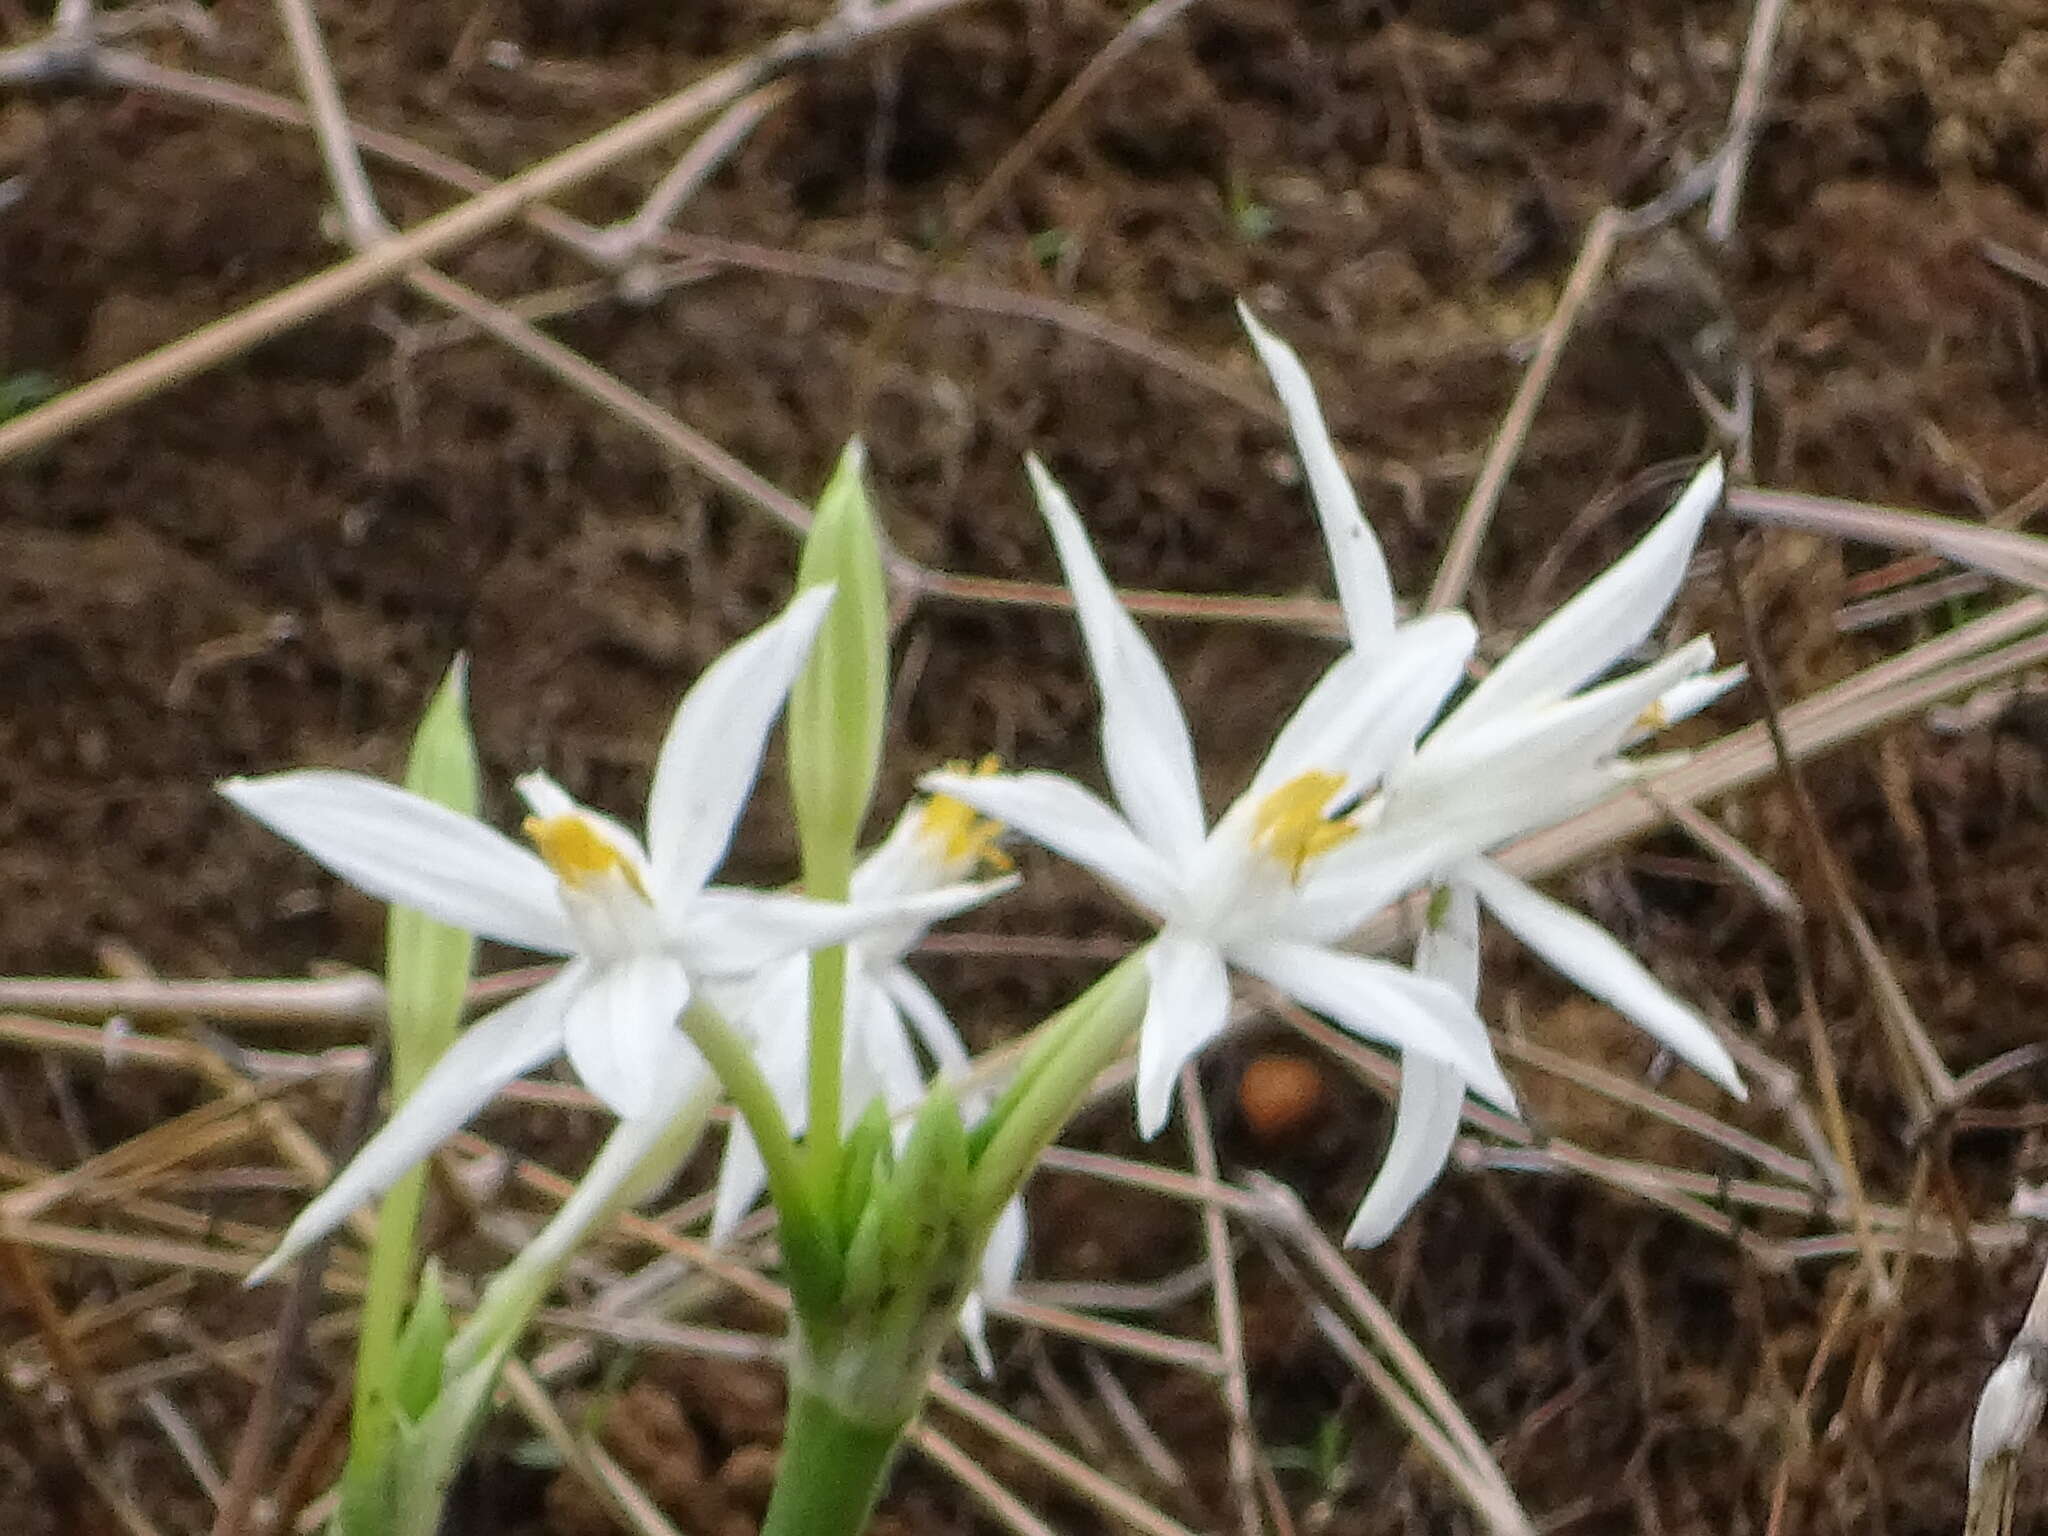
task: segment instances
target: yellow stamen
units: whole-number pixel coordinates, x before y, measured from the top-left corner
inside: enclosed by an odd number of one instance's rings
[[[565,887],[574,890],[584,888],[616,870],[643,899],[647,894],[638,872],[618,848],[583,816],[573,812],[549,818],[528,816],[522,824],[522,832],[533,843],[540,856]]]
[[[1003,823],[983,816],[959,799],[936,793],[927,800],[919,820],[920,831],[937,846],[946,865],[1004,873],[1014,868],[1013,861],[997,844],[1006,829]],[[943,768],[948,772],[975,777],[991,776],[1000,771],[1000,759],[992,753],[971,767],[963,762],[948,762]]]
[[[1656,733],[1667,729],[1672,723],[1667,709],[1662,700],[1653,702],[1640,712],[1635,722],[1635,730],[1645,733]]]
[[[1346,783],[1343,774],[1313,769],[1294,778],[1268,794],[1254,811],[1253,844],[1286,867],[1292,882],[1298,882],[1307,863],[1356,837],[1360,829],[1351,816],[1331,817],[1324,811]]]

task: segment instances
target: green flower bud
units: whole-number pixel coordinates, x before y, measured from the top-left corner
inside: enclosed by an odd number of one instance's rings
[[[475,941],[470,933],[439,924],[410,909],[393,906],[388,917],[386,980],[389,1003],[394,1095],[402,1100],[454,1039],[471,970]],[[466,815],[476,815],[479,801],[479,769],[466,714],[466,663],[458,656],[431,701],[415,734],[404,784],[415,793]]]
[[[878,769],[886,715],[888,672],[888,594],[877,531],[863,481],[864,451],[856,439],[848,445],[820,500],[798,569],[799,588],[834,583],[837,591],[808,661],[791,694],[787,719],[789,769],[808,891],[822,899],[843,899],[851,873],[858,835],[869,806]]]

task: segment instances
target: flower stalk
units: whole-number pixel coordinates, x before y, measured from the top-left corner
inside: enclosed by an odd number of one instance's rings
[[[788,726],[790,773],[806,891],[815,898],[842,902],[849,895],[860,828],[867,815],[879,767],[886,714],[888,624],[887,592],[875,527],[863,480],[865,452],[857,438],[849,443],[821,497],[798,567],[799,590],[830,586],[837,595],[791,693]],[[810,976],[808,1153],[815,1178],[829,1180],[838,1158],[843,1075],[847,957],[842,945],[815,951]]]
[[[389,1529],[395,1490],[394,1459],[405,1418],[418,1413],[423,1371],[438,1375],[438,1349],[432,1342],[447,1319],[431,1274],[415,1295],[418,1229],[424,1194],[424,1173],[416,1168],[396,1180],[380,1205],[359,1327],[349,1454],[342,1475],[334,1529],[343,1536],[380,1536]],[[412,1094],[455,1038],[473,961],[474,937],[406,907],[394,905],[387,920],[387,982],[392,1097],[400,1103]],[[464,664],[458,659],[431,700],[415,736],[406,771],[406,789],[453,811],[473,816],[478,801],[478,767],[465,715]]]
[[[878,1426],[847,1415],[823,1396],[799,1389],[792,1393],[787,1417],[781,1467],[760,1536],[856,1536],[864,1530],[883,1486],[902,1432],[902,1425]]]

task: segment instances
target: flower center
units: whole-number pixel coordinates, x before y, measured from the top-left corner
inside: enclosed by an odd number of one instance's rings
[[[970,806],[948,795],[932,795],[924,805],[918,826],[923,836],[938,848],[941,859],[950,868],[1007,872],[1015,866],[1010,858],[997,844],[1005,829],[1004,823],[982,816]],[[1001,770],[1000,759],[991,753],[971,768],[964,761],[944,764],[946,771],[980,777],[992,776]]]
[[[1298,882],[1307,863],[1356,837],[1360,830],[1354,815],[1331,816],[1327,809],[1346,783],[1344,775],[1324,770],[1311,770],[1291,779],[1269,793],[1254,810],[1252,843],[1286,868],[1291,881]]]
[[[583,816],[571,813],[550,817],[529,816],[522,822],[522,831],[563,886],[572,891],[583,891],[615,871],[644,900],[648,894],[637,870],[621,851]]]

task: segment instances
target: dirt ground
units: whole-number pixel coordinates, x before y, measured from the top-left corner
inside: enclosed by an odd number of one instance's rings
[[[969,577],[1054,578],[1018,461],[1043,454],[1083,509],[1117,581],[1196,594],[1327,594],[1319,536],[1230,305],[1241,294],[1301,349],[1405,591],[1420,594],[1594,213],[1656,197],[1712,153],[1725,134],[1750,12],[1739,4],[1202,0],[1123,57],[1048,134],[1031,130],[1132,14],[1097,0],[997,0],[806,76],[678,221],[693,269],[648,302],[588,294],[548,330],[800,499],[859,432],[891,537],[914,560]],[[415,297],[395,290],[312,322],[226,367],[0,469],[0,972],[94,975],[113,941],[168,976],[280,976],[378,960],[381,914],[233,815],[209,790],[222,775],[316,762],[392,772],[428,688],[464,650],[493,791],[539,763],[596,805],[637,807],[655,738],[686,679],[787,594],[793,545],[755,509]],[[1754,370],[1756,481],[1991,520],[2048,482],[2044,291],[1986,259],[1999,248],[2048,262],[2048,8],[2022,0],[1911,5],[1792,0],[1732,241],[1712,247],[1696,214],[1624,244],[1538,415],[1486,548],[1472,602],[1494,649],[1624,545],[1714,433],[1688,386]],[[1890,1306],[1858,1288],[1853,1248],[1771,1270],[1747,1249],[1591,1180],[1482,1170],[1454,1176],[1361,1272],[1443,1374],[1545,1531],[1920,1533],[1959,1528],[1970,1406],[2023,1310],[2037,1257],[2024,1244],[1910,1265]],[[337,260],[328,190],[307,134],[154,92],[0,85],[0,395],[79,383]],[[2048,991],[2048,739],[2018,714],[1954,736],[1909,722],[1811,766],[1821,827],[1936,1046],[1956,1073],[2039,1039]],[[1669,831],[1561,882],[1670,978],[1812,1084],[1800,986],[1810,978],[1871,1198],[1991,1223],[2043,1172],[2040,1067],[2011,1075],[1949,1134],[1916,1139],[1880,1045],[1868,979],[1822,906],[1795,927]],[[322,17],[353,115],[502,177],[823,11],[810,0],[665,6],[618,0],[363,1]],[[1252,1242],[1241,1254],[1252,1406],[1297,1531],[1338,1536],[1476,1527],[1317,1331],[1295,1280]],[[937,761],[983,753],[1094,777],[1093,703],[1068,616],[938,597],[910,613],[888,802]],[[565,1397],[683,1530],[751,1531],[777,1407],[773,1374],[650,1349],[606,1352]],[[1159,1366],[1118,1366],[1165,1469],[1130,1448],[1076,1345],[999,1324],[996,1399],[1196,1530],[1234,1519],[1214,1388]],[[1844,635],[1835,614],[1885,556],[1788,532],[1729,532],[1708,563],[1735,560],[1776,686],[1795,698],[1958,621],[1955,605]],[[1073,993],[1095,965],[1068,941],[1136,931],[1085,879],[1027,857],[1023,892],[962,926],[1030,941],[1024,959],[939,955],[923,967],[978,1046],[1003,1038]],[[0,1148],[10,1180],[77,1163],[203,1101],[190,1080],[0,1048]],[[1189,699],[1214,801],[1230,795],[1328,642],[1274,627],[1167,621],[1151,629]],[[1159,1281],[1201,1260],[1187,1210],[1067,1173],[1035,1187],[1033,1277],[1062,1283]],[[1265,1168],[1340,1222],[1383,1145],[1381,1101],[1330,1066],[1306,1126],[1264,1141],[1247,1134],[1233,1092],[1253,1042],[1208,1058],[1226,1173]],[[14,1371],[0,1406],[0,1501],[30,1532],[120,1529],[63,1444],[68,1420]],[[512,1423],[484,1447],[462,1530],[606,1530],[604,1508]],[[1501,945],[1487,1007],[1525,1038],[1638,1077],[1649,1047]],[[219,0],[202,38],[154,25],[123,47],[296,99],[294,74],[270,6]],[[1602,1152],[1724,1175],[1719,1153],[1585,1090],[1520,1070],[1538,1126]],[[269,1327],[276,1301],[199,1279],[92,1361],[108,1372]],[[160,1531],[206,1530],[210,1496],[138,1397],[120,1405],[105,1453]],[[496,299],[571,291],[589,268],[518,229],[466,249],[446,270]],[[1724,822],[1810,898],[1821,886],[1787,798],[1769,786],[1722,808]],[[162,1389],[224,1466],[259,1371],[246,1360]],[[882,1519],[904,1535],[998,1528],[947,1478],[909,1462]],[[163,1270],[59,1253],[41,1261],[64,1311],[132,1302]],[[591,1145],[588,1118],[526,1108],[493,1119],[493,1134],[568,1173]],[[1100,1513],[975,1436],[965,1441],[1063,1532],[1112,1527]],[[776,794],[751,813],[731,874],[785,879],[794,846]],[[612,172],[565,203],[600,223],[629,214],[662,164]],[[385,212],[402,226],[453,203],[448,188],[378,165]],[[1745,649],[1727,589],[1703,576],[1676,624]],[[330,1339],[291,1386],[285,1417],[304,1433],[346,1359]],[[1675,1083],[1674,1092],[1780,1145],[1785,1122]],[[0,47],[42,35],[47,6],[0,0]],[[1121,1106],[1084,1126],[1085,1143],[1136,1154]],[[0,1331],[16,1362],[34,1329],[18,1286]],[[1147,1321],[1204,1338],[1206,1300]],[[1757,1224],[1773,1240],[1831,1229],[1790,1216]],[[1754,718],[1753,693],[1716,712],[1720,728]],[[1178,1131],[1146,1154],[1185,1167]],[[1047,1380],[1079,1394],[1080,1429]]]

